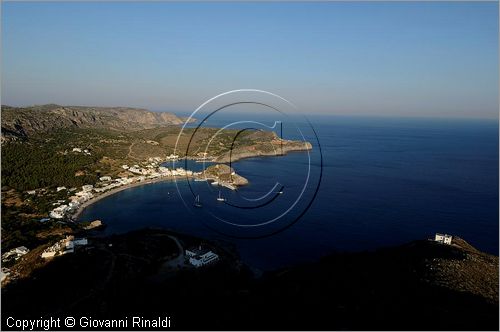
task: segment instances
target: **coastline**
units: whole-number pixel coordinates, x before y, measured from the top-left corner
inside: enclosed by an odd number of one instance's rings
[[[71,216],[70,219],[77,223],[79,217],[86,208],[100,200],[124,190],[144,185],[153,184],[166,181],[185,180],[188,178],[197,178],[194,176],[183,175],[183,176],[178,175],[176,176],[156,178],[129,184],[118,187],[94,197],[80,205]],[[274,154],[241,154],[234,157],[232,161],[235,162],[242,159],[265,157],[272,157],[277,156]],[[301,152],[311,150],[312,147],[309,142],[302,147],[289,147],[284,150],[284,155],[290,152]],[[207,162],[212,162],[216,164],[224,164],[228,161],[215,159]],[[195,158],[186,156],[178,159],[179,160],[198,160]],[[210,180],[217,181],[217,178],[207,177],[206,180]]]
[[[286,155],[289,153],[298,152],[303,152],[312,150],[312,146],[310,142],[306,142],[301,146],[283,146],[282,154],[276,154],[276,151],[262,152],[264,151],[248,151],[238,152],[232,155],[231,154],[231,159],[227,153],[218,157],[215,157],[212,162],[217,163],[224,163],[235,162],[240,160],[258,157],[274,157]]]
[[[70,217],[75,223],[83,211],[89,206],[99,201],[100,200],[124,190],[140,186],[145,185],[153,184],[166,181],[184,180],[187,178],[191,178],[194,176],[181,176],[177,176],[167,177],[152,179],[147,180],[124,185],[113,189],[96,196],[80,205],[76,210]]]

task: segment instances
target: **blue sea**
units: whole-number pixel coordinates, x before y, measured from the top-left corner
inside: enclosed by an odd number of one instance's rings
[[[315,260],[332,252],[370,250],[430,237],[439,232],[461,237],[479,249],[494,254],[499,251],[498,120],[458,120],[311,116],[310,124],[302,123],[304,137],[314,145],[310,152],[296,152],[283,156],[243,159],[232,164],[237,173],[247,178],[250,184],[235,191],[200,182],[189,181],[165,182],[131,188],[101,200],[90,206],[82,213],[80,220],[101,219],[106,225],[105,234],[120,233],[145,227],[160,227],[209,239],[233,244],[244,262],[257,269],[268,270]],[[283,137],[287,139],[301,138],[295,127],[284,123]],[[188,168],[200,170],[205,166],[201,163],[188,162]],[[197,194],[204,207],[197,209],[192,205]],[[212,121],[206,125],[220,126],[223,122]],[[220,191],[226,202],[216,201]],[[176,167],[185,167],[184,162],[179,162]]]

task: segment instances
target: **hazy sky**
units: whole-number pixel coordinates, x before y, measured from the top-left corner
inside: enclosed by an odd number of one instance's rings
[[[313,113],[458,117],[497,117],[499,78],[498,55],[498,3],[338,3],[173,3],[169,2],[119,3],[8,3],[2,2],[2,104],[21,105],[52,103],[71,105],[133,106],[156,110],[191,111],[210,97],[225,91],[242,88],[264,89],[279,94],[297,104],[303,111]]]

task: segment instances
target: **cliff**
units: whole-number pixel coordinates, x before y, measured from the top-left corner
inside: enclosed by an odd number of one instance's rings
[[[308,142],[283,140],[282,143],[279,138],[274,139],[274,140],[266,142],[256,142],[256,144],[240,147],[236,147],[231,151],[225,152],[217,157],[214,161],[220,163],[225,163],[234,162],[246,158],[265,156],[275,156],[284,155],[289,152],[298,151],[306,151],[312,149],[312,145]]]

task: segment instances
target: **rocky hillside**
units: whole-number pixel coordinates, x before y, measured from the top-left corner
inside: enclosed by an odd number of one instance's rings
[[[304,151],[311,150],[312,146],[310,142],[297,140],[297,141],[282,139],[279,138],[275,132],[260,131],[244,136],[241,142],[236,141],[229,151],[222,152],[215,160],[216,162],[225,163],[234,162],[246,158],[262,156],[275,156],[284,155],[289,152],[298,151]]]
[[[424,265],[427,271],[426,280],[431,283],[445,288],[464,293],[469,293],[486,299],[493,303],[498,303],[499,289],[499,264],[498,257],[481,252],[459,237],[454,237],[452,246],[445,249],[455,254],[454,259],[450,259],[446,257],[434,257],[426,259]]]
[[[152,112],[145,109],[121,107],[94,107],[72,106],[62,106],[53,104],[27,107],[20,108],[18,107],[2,106],[1,112],[2,118],[1,125],[2,139],[27,137],[35,133],[46,132],[62,128],[102,128],[122,130],[133,130],[153,128],[158,126],[177,125],[182,124],[184,120],[171,113],[163,112]]]
[[[238,186],[240,186],[248,184],[248,180],[245,178],[235,173],[234,169],[224,164],[213,165],[208,167],[205,171],[204,177],[211,179],[228,183]]]

